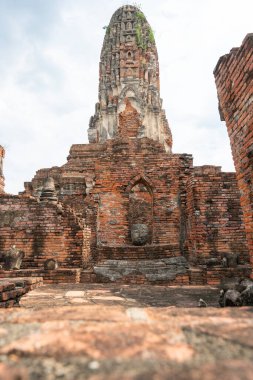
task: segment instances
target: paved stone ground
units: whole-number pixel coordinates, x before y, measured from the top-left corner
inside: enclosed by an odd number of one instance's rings
[[[31,292],[22,298],[22,307],[0,311],[0,380],[50,380],[58,379],[79,380],[83,379],[100,380],[104,379],[123,380],[175,379],[180,380],[244,380],[253,379],[253,308],[233,308],[219,309],[217,303],[219,290],[211,287],[177,287],[145,286],[95,285],[79,284],[75,285],[45,285]],[[211,306],[207,308],[197,308],[200,296]]]

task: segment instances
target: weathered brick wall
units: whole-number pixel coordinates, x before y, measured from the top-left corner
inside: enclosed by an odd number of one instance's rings
[[[245,38],[240,48],[234,48],[227,54],[220,58],[214,71],[219,101],[219,104],[222,120],[225,120],[230,140],[240,194],[248,245],[251,257],[251,261],[253,265],[253,182],[252,178],[253,168],[253,34],[248,34]]]
[[[222,173],[218,167],[206,166],[192,169],[192,155],[167,154],[159,143],[149,139],[119,138],[107,142],[102,145],[94,144],[73,146],[67,164],[62,168],[38,171],[32,183],[33,189],[42,184],[46,175],[54,176],[58,189],[58,197],[65,203],[73,205],[78,215],[82,215],[86,222],[89,238],[86,243],[85,261],[95,262],[101,256],[96,246],[125,247],[123,251],[118,250],[118,259],[128,255],[132,257],[132,251],[127,251],[127,246],[132,246],[130,231],[132,224],[146,221],[150,230],[150,236],[149,243],[164,246],[164,256],[187,254],[197,263],[211,255],[217,256],[224,252],[240,253],[242,260],[247,260],[247,250],[245,246],[245,236],[241,218],[241,211],[239,203],[239,196],[234,173]],[[71,183],[76,181],[79,172],[80,182],[86,184],[86,194],[79,197],[74,193]],[[70,185],[70,191],[66,194],[62,189],[67,178]],[[108,258],[112,252],[108,249]],[[113,258],[117,257],[114,251]],[[136,205],[139,201],[142,197],[140,204]],[[138,188],[137,193],[133,192]]]
[[[0,198],[0,252],[3,253],[8,251],[12,245],[16,245],[17,248],[24,251],[26,255],[22,266],[23,268],[43,266],[45,260],[49,258],[56,258],[60,267],[81,267],[83,262],[83,258],[89,256],[89,248],[85,239],[88,238],[88,229],[83,229],[83,226],[73,212],[67,207],[63,207],[47,203],[40,203],[33,199],[17,196],[2,195]]]
[[[88,270],[95,264],[110,259],[126,259],[132,261],[169,258],[186,254],[195,268],[201,265],[200,273],[191,272],[190,279],[191,284],[216,281],[231,272],[220,267],[206,270],[205,259],[212,257],[221,257],[224,252],[240,253],[240,263],[247,262],[248,257],[239,201],[239,194],[234,173],[222,173],[219,167],[210,166],[192,167],[192,156],[184,154],[167,154],[160,143],[147,138],[137,139],[127,137],[110,140],[100,146],[96,145],[73,146],[67,164],[60,168],[45,169],[38,172],[32,182],[26,185],[26,195],[30,192],[39,195],[43,183],[48,176],[53,176],[56,183],[57,194],[63,206],[40,202],[27,196],[0,196],[0,237],[0,251],[6,251],[13,243],[26,252],[27,256],[24,262],[24,268],[40,268],[34,275],[42,275],[46,282],[63,282],[79,281],[80,273],[62,273],[67,268],[86,267],[89,275],[93,273]],[[147,245],[142,247],[133,246],[131,239],[131,225],[135,222],[148,224],[150,231],[150,239]],[[46,259],[51,257],[58,258],[61,270],[52,276],[41,268]],[[81,195],[78,191],[77,183],[81,184]],[[141,277],[135,281],[144,281]]]
[[[137,138],[141,124],[140,120],[139,115],[136,109],[132,107],[131,103],[127,98],[125,102],[126,103],[126,107],[124,111],[119,114],[119,120],[118,135],[122,137]]]
[[[4,193],[4,182],[3,165],[3,161],[5,156],[5,152],[4,148],[0,145],[0,194]]]
[[[92,258],[91,251],[91,237],[92,231],[91,233],[91,228],[87,226],[84,226],[83,231],[83,240],[82,255],[84,267],[86,263],[89,263]]]
[[[129,205],[131,198],[131,191],[136,184],[140,183],[148,189],[153,207],[153,212],[149,212],[150,218],[150,228],[152,235],[151,240],[153,244],[172,244],[179,253],[181,238],[181,218],[185,211],[185,203],[180,201],[184,194],[183,188],[189,174],[192,163],[192,157],[187,155],[167,155],[160,143],[144,138],[139,140],[135,139],[117,139],[109,141],[107,153],[98,159],[95,166],[96,178],[96,183],[92,193],[99,205],[98,216],[98,241],[99,245],[118,246],[131,245],[130,232],[130,224]]]
[[[222,254],[226,252],[229,253],[239,254],[241,263],[248,262],[249,258],[246,243],[245,231],[242,219],[242,212],[239,200],[239,192],[235,176],[235,173],[227,173],[221,172],[220,167],[210,166],[194,167],[193,173],[187,184],[187,210],[188,214],[187,227],[187,247],[189,251],[190,262],[204,264],[206,258],[211,257],[221,258]]]
[[[75,145],[71,149],[67,164],[60,168],[45,169],[38,171],[32,182],[26,185],[26,194],[38,195],[45,179],[49,176],[53,177],[55,182],[59,200],[74,207],[78,215],[84,217],[90,229],[92,259],[96,259],[96,245],[131,245],[130,236],[130,225],[134,220],[134,213],[131,214],[131,191],[136,184],[141,181],[148,191],[146,195],[149,199],[149,222],[153,244],[162,244],[175,246],[175,252],[179,253],[185,238],[185,197],[186,191],[185,184],[192,166],[192,155],[167,154],[161,144],[148,138],[139,139],[120,138],[109,140],[103,144]],[[79,177],[86,187],[85,193],[78,196],[72,192],[71,184]],[[70,192],[63,191],[67,179],[70,187]],[[135,116],[131,122],[136,123]]]
[[[42,188],[46,178],[51,177],[54,179],[57,196],[60,202],[67,204],[73,208],[79,216],[85,217],[87,201],[86,198],[94,184],[95,180],[95,163],[107,148],[106,144],[82,144],[78,145],[73,145],[70,150],[67,163],[61,167],[54,167],[47,169],[41,169],[37,171],[35,176],[31,182],[25,182],[25,195],[32,195],[39,198]],[[90,199],[88,199],[88,203],[90,203]]]

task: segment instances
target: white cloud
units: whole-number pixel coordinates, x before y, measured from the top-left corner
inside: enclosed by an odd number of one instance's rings
[[[103,26],[108,25],[113,12],[125,2],[121,0],[109,1],[103,0],[94,0],[90,3],[79,0],[0,0],[0,33],[2,37],[0,43],[1,52],[0,69],[0,143],[6,147],[5,171],[6,183],[6,191],[16,193],[23,190],[23,182],[31,179],[37,169],[64,164],[71,144],[87,142],[87,131],[89,118],[94,112],[94,107],[97,100],[99,58],[104,33]],[[234,46],[240,45],[246,33],[251,32],[253,7],[250,0],[233,1],[223,0],[170,0],[145,0],[142,4],[142,8],[155,32],[160,61],[161,83],[161,92],[174,140],[174,152],[184,152],[194,154],[194,165],[209,164],[222,165],[225,170],[232,170],[233,167],[228,138],[224,124],[219,121],[216,90],[212,72],[220,56],[226,53]]]

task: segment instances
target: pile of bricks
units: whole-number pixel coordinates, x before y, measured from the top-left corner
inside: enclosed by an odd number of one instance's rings
[[[30,277],[28,278],[14,278],[16,279],[10,278],[0,279],[0,308],[6,308],[8,307],[19,306],[19,302],[21,297],[28,292],[42,285],[44,280],[40,277]]]

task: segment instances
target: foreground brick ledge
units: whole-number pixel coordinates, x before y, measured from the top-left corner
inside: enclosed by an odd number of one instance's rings
[[[0,279],[0,308],[6,308],[8,307],[19,306],[19,302],[21,297],[28,292],[42,285],[43,285],[43,277],[19,277],[11,278],[5,277],[4,279]]]

